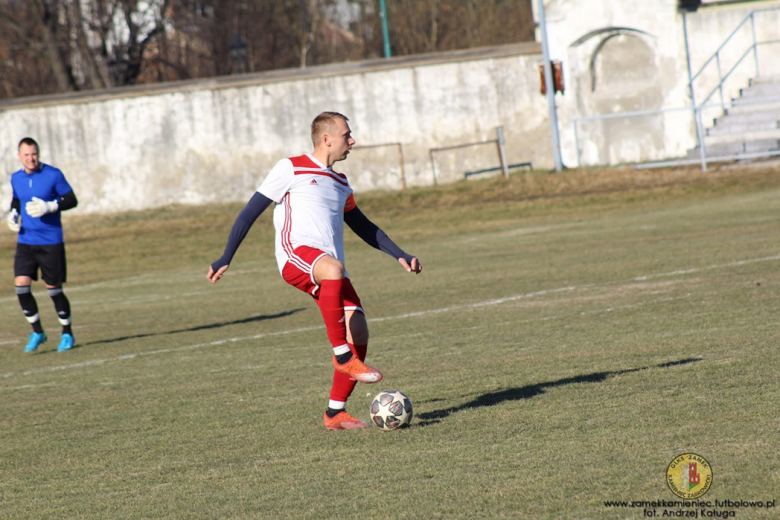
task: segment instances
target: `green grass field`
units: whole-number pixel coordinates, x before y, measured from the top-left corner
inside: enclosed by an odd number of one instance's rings
[[[65,290],[72,303],[77,350],[56,353],[59,334],[53,307],[40,281],[33,287],[50,340],[35,355],[22,352],[29,331],[13,292],[12,267],[15,236],[0,229],[0,436],[0,518],[16,519],[549,518],[573,519],[634,518],[699,510],[647,503],[679,500],[666,485],[666,468],[677,455],[696,452],[712,464],[709,514],[731,512],[737,518],[779,518],[778,508],[716,507],[714,500],[765,501],[780,499],[780,401],[778,307],[780,295],[780,179],[775,166],[710,171],[573,170],[559,174],[531,173],[406,192],[357,194],[362,209],[425,266],[421,276],[407,275],[392,259],[347,234],[348,269],[366,308],[372,333],[368,361],[386,373],[380,385],[358,385],[347,409],[367,421],[371,397],[383,388],[401,388],[413,401],[416,415],[409,429],[328,432],[321,425],[332,373],[328,341],[314,302],[282,281],[275,266],[270,214],[260,217],[223,280],[214,287],[205,280],[208,264],[220,255],[239,204],[204,207],[182,207],[106,216],[71,216],[65,219],[70,278]],[[640,507],[607,507],[605,501],[640,501]]]

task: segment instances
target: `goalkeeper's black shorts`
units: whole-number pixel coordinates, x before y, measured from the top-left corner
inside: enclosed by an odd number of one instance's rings
[[[39,245],[17,244],[14,262],[14,277],[25,276],[37,281],[39,269],[45,284],[52,286],[60,286],[66,282],[67,274],[66,254],[64,244],[46,245]]]

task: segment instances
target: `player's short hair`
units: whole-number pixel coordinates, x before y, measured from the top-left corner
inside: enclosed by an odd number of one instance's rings
[[[30,137],[24,137],[19,143],[17,149],[18,150],[20,150],[22,145],[35,146],[36,150],[40,150],[38,143],[32,138]]]
[[[342,119],[346,122],[350,120],[345,115],[335,112],[326,111],[319,114],[313,121],[311,125],[311,136],[314,147],[317,148],[321,136],[329,130],[332,123],[338,118]]]

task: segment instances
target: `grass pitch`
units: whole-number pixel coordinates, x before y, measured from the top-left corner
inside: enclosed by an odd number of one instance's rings
[[[205,281],[208,264],[220,255],[232,222],[242,205],[175,207],[139,213],[65,219],[70,276],[66,291],[72,303],[77,350],[55,353],[59,336],[53,307],[40,281],[33,287],[50,340],[33,356],[22,352],[28,330],[11,287],[14,236],[0,231],[0,312],[0,518],[66,518],[189,519],[238,518],[635,518],[696,509],[652,503],[678,500],[666,485],[666,467],[678,455],[691,452],[706,457],[713,469],[712,487],[700,500],[769,501],[780,498],[778,304],[780,300],[780,178],[772,167],[711,171],[574,170],[558,174],[531,173],[406,192],[358,194],[360,207],[406,250],[421,257],[425,271],[416,277],[347,233],[348,268],[367,311],[372,336],[368,357],[387,377],[378,385],[358,385],[347,407],[366,420],[371,397],[384,388],[399,388],[412,398],[416,414],[410,429],[387,433],[376,430],[327,432],[321,424],[331,378],[329,345],[316,307],[305,295],[285,285],[276,269],[269,212],[252,229],[224,279],[215,287]],[[713,506],[706,511],[730,511],[738,518],[777,518],[778,508]],[[607,506],[606,502],[636,501],[635,507]]]

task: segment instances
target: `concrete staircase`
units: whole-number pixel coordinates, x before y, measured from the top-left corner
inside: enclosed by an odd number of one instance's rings
[[[704,143],[707,157],[718,157],[735,156],[747,154],[780,153],[780,76],[756,78],[750,81],[750,85],[740,91],[740,97],[732,100],[731,107],[727,109],[723,115],[715,119],[712,126],[705,129]],[[688,151],[687,156],[691,159],[698,159],[700,155],[699,146]]]

